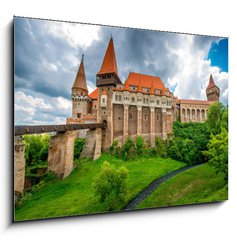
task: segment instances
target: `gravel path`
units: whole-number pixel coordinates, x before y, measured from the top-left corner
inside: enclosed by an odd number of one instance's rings
[[[125,206],[124,210],[132,210],[134,209],[146,198],[163,183],[165,182],[174,176],[185,171],[189,169],[197,166],[202,164],[204,163],[199,163],[189,166],[187,166],[169,173],[153,181],[149,186],[144,189],[137,195],[135,199],[130,202],[127,206]]]

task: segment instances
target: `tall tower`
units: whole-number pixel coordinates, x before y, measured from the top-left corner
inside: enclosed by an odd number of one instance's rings
[[[103,121],[107,122],[107,128],[104,130],[103,135],[102,150],[107,151],[111,145],[113,140],[113,106],[112,102],[113,94],[113,90],[116,85],[121,83],[118,73],[115,53],[113,41],[112,37],[111,37],[100,69],[96,76],[96,84],[99,90],[98,104],[97,117],[97,122],[103,122]]]
[[[209,83],[207,89],[206,87],[206,92],[207,100],[210,101],[219,101],[220,91],[220,90],[216,85],[213,79],[212,75],[210,75]]]
[[[85,73],[84,66],[84,55],[82,55],[81,63],[80,64],[74,83],[72,87],[71,93],[72,103],[72,117],[75,118],[81,118],[82,116],[82,114],[86,114],[88,113],[89,103],[90,98],[88,96],[88,91],[87,86]]]

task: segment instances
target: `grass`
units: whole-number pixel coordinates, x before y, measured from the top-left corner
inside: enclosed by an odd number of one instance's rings
[[[24,201],[23,204],[15,209],[15,221],[49,218],[77,215],[94,213],[107,212],[108,210],[106,203],[100,204],[94,193],[93,183],[99,172],[102,164],[105,160],[118,167],[124,165],[128,170],[128,177],[127,181],[128,189],[128,194],[125,202],[117,206],[114,210],[121,210],[130,201],[135,198],[138,193],[156,179],[170,172],[185,166],[185,163],[180,162],[169,159],[153,158],[143,158],[131,161],[122,161],[108,154],[103,154],[96,162],[89,161],[80,163],[79,167],[73,170],[73,171],[66,179],[62,180],[56,179],[51,181],[41,188],[31,195],[32,196]]]
[[[163,184],[158,188],[147,198],[137,207],[138,209],[147,208],[151,208],[163,206],[169,206],[189,204],[228,200],[228,191],[227,186],[224,180],[222,175],[216,175],[214,168],[210,166],[206,163],[206,164],[195,167],[180,174],[172,178]]]

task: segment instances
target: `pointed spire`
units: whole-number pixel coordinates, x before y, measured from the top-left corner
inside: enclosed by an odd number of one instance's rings
[[[115,52],[114,47],[112,35],[111,36],[107,49],[106,53],[104,57],[102,65],[100,71],[96,74],[112,73],[116,73],[117,77],[118,76],[118,72],[117,68]]]
[[[212,74],[210,74],[209,83],[207,89],[209,89],[215,87],[216,85],[213,79]]]
[[[75,79],[74,83],[72,88],[82,89],[88,91],[87,87],[86,78],[84,67],[84,54],[82,54],[81,62]]]

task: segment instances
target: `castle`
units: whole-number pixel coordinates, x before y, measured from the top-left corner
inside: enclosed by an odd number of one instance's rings
[[[115,138],[120,143],[124,143],[128,136],[134,138],[140,134],[144,139],[154,145],[156,135],[164,139],[172,130],[172,125],[175,120],[179,120],[182,122],[204,122],[206,119],[209,105],[216,101],[219,101],[220,91],[210,74],[209,84],[206,89],[207,100],[200,100],[178,99],[163,83],[160,77],[141,74],[141,73],[130,72],[124,84],[120,80],[117,67],[114,46],[112,37],[111,37],[100,69],[96,76],[96,88],[92,93],[88,94],[83,56],[73,85],[71,94],[72,100],[72,117],[67,119],[67,123],[82,123],[107,122],[107,128],[103,131],[102,142],[102,150],[107,151]]]

